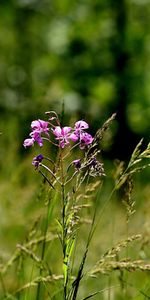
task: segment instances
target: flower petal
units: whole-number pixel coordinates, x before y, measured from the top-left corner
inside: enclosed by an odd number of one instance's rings
[[[43,146],[43,141],[40,135],[39,131],[36,131],[36,130],[32,132],[31,131],[30,135],[34,140],[35,141],[39,144],[40,147]]]
[[[41,128],[43,132],[48,132],[49,130],[48,126],[49,124],[49,123],[43,120],[39,120],[41,119],[37,120],[39,121],[40,127]]]
[[[57,126],[53,129],[52,130],[53,134],[57,137],[59,138],[61,135],[61,131],[62,131],[60,126]]]
[[[68,134],[71,130],[73,128],[69,127],[66,126],[62,128],[62,135],[64,135],[64,136]]]
[[[34,138],[27,138],[29,139],[25,139],[23,145],[26,149],[26,147],[31,147],[34,143]]]
[[[34,165],[37,169],[38,167],[40,162],[42,162],[43,158],[44,158],[42,154],[37,155],[39,156],[34,157],[32,161],[32,165]]]
[[[89,126],[85,121],[81,120],[80,120],[76,122],[75,125],[75,129],[88,129],[89,127]]]
[[[85,143],[87,145],[92,143],[93,139],[93,137],[89,134],[85,132],[82,132],[80,136],[80,141]]]
[[[32,120],[31,126],[32,130],[40,130],[40,124],[38,120],[34,120],[33,122]]]
[[[81,166],[81,159],[77,159],[73,161],[74,166],[79,170]]]
[[[43,132],[48,133],[49,130],[48,125],[49,123],[43,120],[37,119],[39,120],[35,120],[33,122],[32,120],[31,127],[34,132],[35,130],[40,132],[41,133]]]
[[[78,139],[79,138],[78,135],[74,134],[76,133],[72,133],[69,135],[69,139],[70,139],[74,142],[76,142]]]

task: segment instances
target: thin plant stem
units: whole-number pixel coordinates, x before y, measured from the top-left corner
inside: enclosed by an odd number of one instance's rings
[[[99,294],[101,294],[108,290],[108,288],[105,288],[101,290],[93,293],[90,295],[82,299],[82,300],[86,300],[91,298]],[[119,285],[115,285],[110,287],[112,289],[119,287],[121,286]]]
[[[64,155],[63,160],[66,159],[69,154],[70,156],[70,152],[74,149],[76,148],[80,145],[79,141],[78,143],[74,145],[71,147],[66,155]]]
[[[60,183],[56,176],[55,175],[51,170],[50,168],[49,168],[45,165],[41,163],[39,165],[46,169],[57,181],[59,183]]]
[[[111,300],[111,273],[108,278],[108,300]]]
[[[128,240],[129,232],[129,221],[127,218],[126,223],[126,237]],[[127,242],[126,252],[126,256],[128,259],[129,251],[129,245]],[[125,297],[129,296],[127,294],[127,284],[125,283],[124,291],[125,293]],[[126,283],[128,280],[128,271],[126,274]]]
[[[108,281],[108,300],[111,300],[111,288],[112,278],[111,274],[109,274]],[[115,227],[115,223],[113,217],[112,217],[111,221],[112,225],[112,229],[111,240],[111,246],[112,246],[114,238]]]
[[[39,172],[49,184],[53,189],[55,189],[51,182],[49,180],[44,173],[40,170],[39,171]]]
[[[71,177],[70,176],[70,180],[69,178],[65,183],[66,186],[69,182],[71,182],[74,177],[75,177],[78,172],[79,171],[75,171]]]
[[[27,290],[27,292],[25,294],[24,300],[28,300],[29,298],[29,296],[31,288],[30,286]],[[30,281],[32,281],[33,272],[34,268],[34,261],[33,263],[30,277]]]
[[[48,202],[47,209],[47,213],[45,225],[44,234],[44,238],[42,246],[41,261],[43,262],[45,254],[46,244],[46,238],[48,229],[49,221],[50,212],[51,208],[50,210],[51,201],[49,200],[51,200],[49,197]],[[40,300],[40,294],[41,286],[41,282],[38,283],[37,291],[36,300]],[[43,269],[44,268],[40,267],[40,278],[42,275]]]
[[[63,290],[64,300],[68,299],[67,298],[67,277],[65,273],[66,273],[66,260],[65,262],[66,256],[66,208],[65,191],[64,176],[63,159],[62,153],[62,149],[60,149],[60,157],[61,175],[61,182],[62,206],[62,242],[63,260],[63,271],[64,275],[63,286]]]
[[[75,300],[77,299],[77,295],[81,279],[82,279],[83,275],[83,271],[87,256],[89,250],[89,246],[93,236],[93,231],[95,228],[94,226],[95,222],[97,209],[97,205],[96,204],[93,217],[92,222],[88,236],[87,242],[84,254],[83,255],[82,260],[80,264],[77,276],[72,285],[72,289],[68,298],[70,300]],[[98,200],[98,197],[97,198]]]

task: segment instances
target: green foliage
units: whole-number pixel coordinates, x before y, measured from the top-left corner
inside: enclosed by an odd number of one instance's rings
[[[100,116],[108,115],[113,107],[117,108],[121,100],[125,102],[125,112],[128,126],[133,131],[145,134],[148,128],[149,110],[149,76],[148,67],[150,58],[148,45],[149,37],[149,4],[145,1],[129,1],[123,0],[114,2],[110,0],[105,2],[96,0],[82,1],[49,1],[27,1],[19,0],[17,1],[1,1],[1,31],[0,35],[1,43],[0,53],[1,57],[1,108],[7,110],[13,110],[28,114],[38,109],[39,104],[45,107],[52,105],[58,105],[59,99],[65,99],[67,110],[84,109],[86,103],[96,116],[97,109]],[[118,93],[123,89],[126,94],[126,98]]]

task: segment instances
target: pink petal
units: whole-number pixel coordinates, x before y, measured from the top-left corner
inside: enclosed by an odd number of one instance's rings
[[[63,134],[61,133],[62,131],[62,130],[60,126],[56,126],[55,129],[52,130],[54,135],[57,137],[59,137]]]
[[[40,130],[41,127],[40,126],[39,120],[34,120],[36,121],[32,121],[31,126],[32,129],[34,130],[38,129],[36,130]]]
[[[85,121],[81,120],[79,122],[78,120],[75,124],[75,129],[88,129],[89,127],[89,126]]]
[[[66,135],[70,132],[72,128],[70,127],[69,127],[66,126],[62,128],[62,135]]]
[[[32,146],[34,143],[34,138],[28,138],[30,139],[25,139],[23,145],[25,148],[28,147]]]
[[[48,122],[44,121],[39,119],[39,120],[32,121],[31,126],[32,130],[36,131],[34,130],[41,132],[42,133],[43,132],[48,133],[49,129],[48,126]]]
[[[39,119],[39,121],[38,119],[41,129],[43,129],[44,131],[48,131],[49,130],[48,125],[49,123],[45,121]]]
[[[38,130],[37,132],[36,130],[32,132],[31,131],[30,135],[34,140],[35,141],[38,143],[41,148],[43,145],[43,141]]]
[[[59,146],[62,148],[64,148],[66,144],[63,139],[62,142],[61,140]]]
[[[69,137],[69,139],[70,139],[74,142],[76,142],[78,140],[78,136],[74,133],[71,133]]]
[[[85,132],[81,134],[80,137],[81,142],[83,142],[87,145],[92,143],[93,139],[93,137],[89,134]]]

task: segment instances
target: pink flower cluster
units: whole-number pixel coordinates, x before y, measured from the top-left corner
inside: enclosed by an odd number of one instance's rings
[[[77,142],[79,143],[80,149],[85,149],[86,146],[92,143],[93,139],[93,137],[85,131],[85,130],[89,128],[89,126],[85,121],[81,120],[75,123],[74,128],[66,126],[64,127],[57,126],[53,126],[53,128],[51,128],[51,131],[54,135],[57,142],[58,140],[58,145],[60,148],[64,148],[66,146],[70,144],[70,141]],[[31,123],[31,128],[32,130],[30,134],[30,138],[26,139],[25,140],[23,144],[25,148],[34,145],[34,141],[38,143],[40,147],[44,145],[43,144],[42,134],[46,134],[49,139],[49,123],[39,119],[40,120],[36,120]]]
[[[91,144],[93,140],[92,136],[86,132],[84,130],[89,128],[89,126],[86,122],[81,120],[76,122],[74,127],[73,129],[70,127],[65,127],[61,128],[60,126],[56,126],[53,132],[56,137],[56,140],[59,140],[59,144],[61,148],[63,148],[67,145],[69,144],[70,140],[74,142],[76,142],[78,141],[80,145],[80,149],[84,149],[86,146],[87,145]]]
[[[39,119],[39,120],[32,121],[31,125],[31,129],[30,138],[26,139],[25,139],[23,144],[25,148],[28,147],[32,146],[35,143],[33,142],[37,142],[41,148],[42,145],[43,147],[43,142],[41,134],[44,133],[49,137],[49,129],[48,127],[49,123],[45,121]]]

